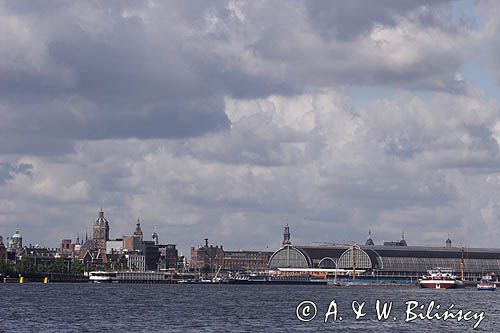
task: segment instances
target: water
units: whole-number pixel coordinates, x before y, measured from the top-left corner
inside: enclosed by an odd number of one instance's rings
[[[342,287],[320,286],[193,285],[62,284],[0,284],[0,331],[32,332],[131,331],[149,332],[153,331],[170,332],[313,332],[321,331],[402,332],[470,331],[477,320],[464,321],[448,320],[417,320],[405,323],[406,301],[415,300],[427,305],[433,300],[441,305],[441,313],[453,303],[455,307],[451,310],[463,309],[478,312],[484,311],[484,318],[476,331],[500,331],[500,309],[499,292],[480,292],[473,288],[453,290],[438,290],[422,289],[414,286],[400,287],[374,287],[362,286]],[[318,308],[317,315],[311,322],[303,322],[297,319],[296,306],[304,300],[313,301]],[[388,320],[377,321],[375,306],[376,299],[386,302],[394,301],[393,309]],[[338,312],[337,321],[324,322],[324,316],[332,299],[336,301]],[[365,316],[356,320],[350,304],[354,300],[366,303],[363,309]]]

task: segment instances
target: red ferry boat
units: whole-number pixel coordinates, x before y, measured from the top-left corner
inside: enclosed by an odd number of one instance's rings
[[[452,270],[450,269],[436,268],[435,270],[431,270],[419,280],[419,283],[422,288],[443,289],[450,289],[464,287],[463,281],[459,280],[456,276],[452,274]]]

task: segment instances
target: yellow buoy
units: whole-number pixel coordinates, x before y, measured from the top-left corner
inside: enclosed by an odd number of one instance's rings
[[[24,283],[24,278],[21,276],[19,279],[19,283],[22,283],[20,284]]]
[[[45,284],[48,283],[48,277],[44,277],[43,283]]]

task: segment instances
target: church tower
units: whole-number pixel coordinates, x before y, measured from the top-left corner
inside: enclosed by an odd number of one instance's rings
[[[368,233],[368,238],[365,243],[365,246],[374,246],[374,242],[372,238],[371,231],[370,229]]]
[[[104,217],[104,213],[101,205],[101,209],[99,213],[99,216],[95,221],[93,225],[93,240],[103,244],[104,248],[106,243],[109,239],[109,224],[108,220]]]
[[[138,218],[135,231],[133,235],[133,237],[141,241],[143,241],[143,235],[142,228],[141,228],[139,219]]]
[[[283,246],[287,246],[291,245],[290,237],[290,233],[288,224],[287,224],[284,229],[283,238]]]

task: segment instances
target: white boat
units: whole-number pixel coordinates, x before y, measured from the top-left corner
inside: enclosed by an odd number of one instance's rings
[[[90,282],[97,283],[102,283],[111,282],[115,281],[117,276],[117,272],[96,271],[91,271],[89,274],[89,278]]]

